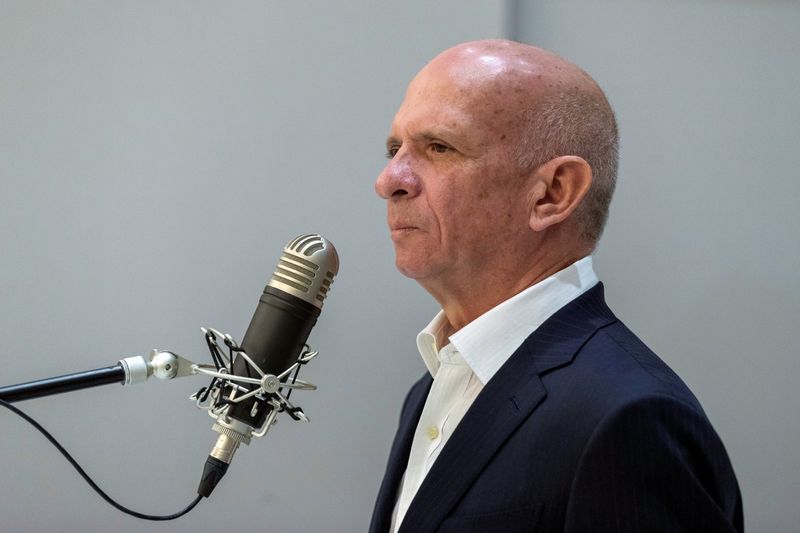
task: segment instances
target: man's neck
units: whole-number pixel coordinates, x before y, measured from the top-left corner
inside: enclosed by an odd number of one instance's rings
[[[537,283],[549,277],[572,264],[586,254],[574,253],[558,258],[531,262],[527,270],[518,269],[516,273],[512,272],[501,273],[501,269],[485,269],[483,276],[477,275],[471,276],[468,282],[457,283],[458,280],[446,279],[441,283],[432,283],[420,279],[420,284],[439,302],[447,318],[450,326],[447,336],[455,332],[496,306]]]

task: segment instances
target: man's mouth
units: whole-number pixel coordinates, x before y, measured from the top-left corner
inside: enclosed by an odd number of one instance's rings
[[[391,224],[390,227],[390,231],[392,238],[398,238],[408,234],[420,228],[412,225],[406,224]]]

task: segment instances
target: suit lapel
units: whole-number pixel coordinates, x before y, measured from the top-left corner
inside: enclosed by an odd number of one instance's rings
[[[419,489],[401,525],[400,533],[421,533],[434,531],[473,483],[485,466],[501,446],[546,397],[546,391],[540,379],[541,374],[570,363],[581,346],[601,327],[613,322],[615,318],[604,302],[602,284],[598,284],[552,316],[524,342],[482,390],[444,447]],[[412,438],[422,408],[421,404],[416,415],[408,426],[402,457],[400,471],[404,471]],[[396,494],[392,494],[393,505]]]

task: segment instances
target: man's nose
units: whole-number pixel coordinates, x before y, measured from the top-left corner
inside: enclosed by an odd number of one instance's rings
[[[376,193],[382,198],[387,200],[391,199],[410,198],[418,195],[421,189],[419,178],[405,158],[399,158],[396,155],[386,166],[381,173],[376,181],[375,186]]]

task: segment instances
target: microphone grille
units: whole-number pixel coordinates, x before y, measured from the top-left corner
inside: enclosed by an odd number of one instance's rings
[[[318,234],[305,234],[297,237],[289,242],[284,249],[273,276],[268,285],[291,294],[321,308],[333,281],[334,276],[338,273],[339,263],[338,255],[332,243]]]

